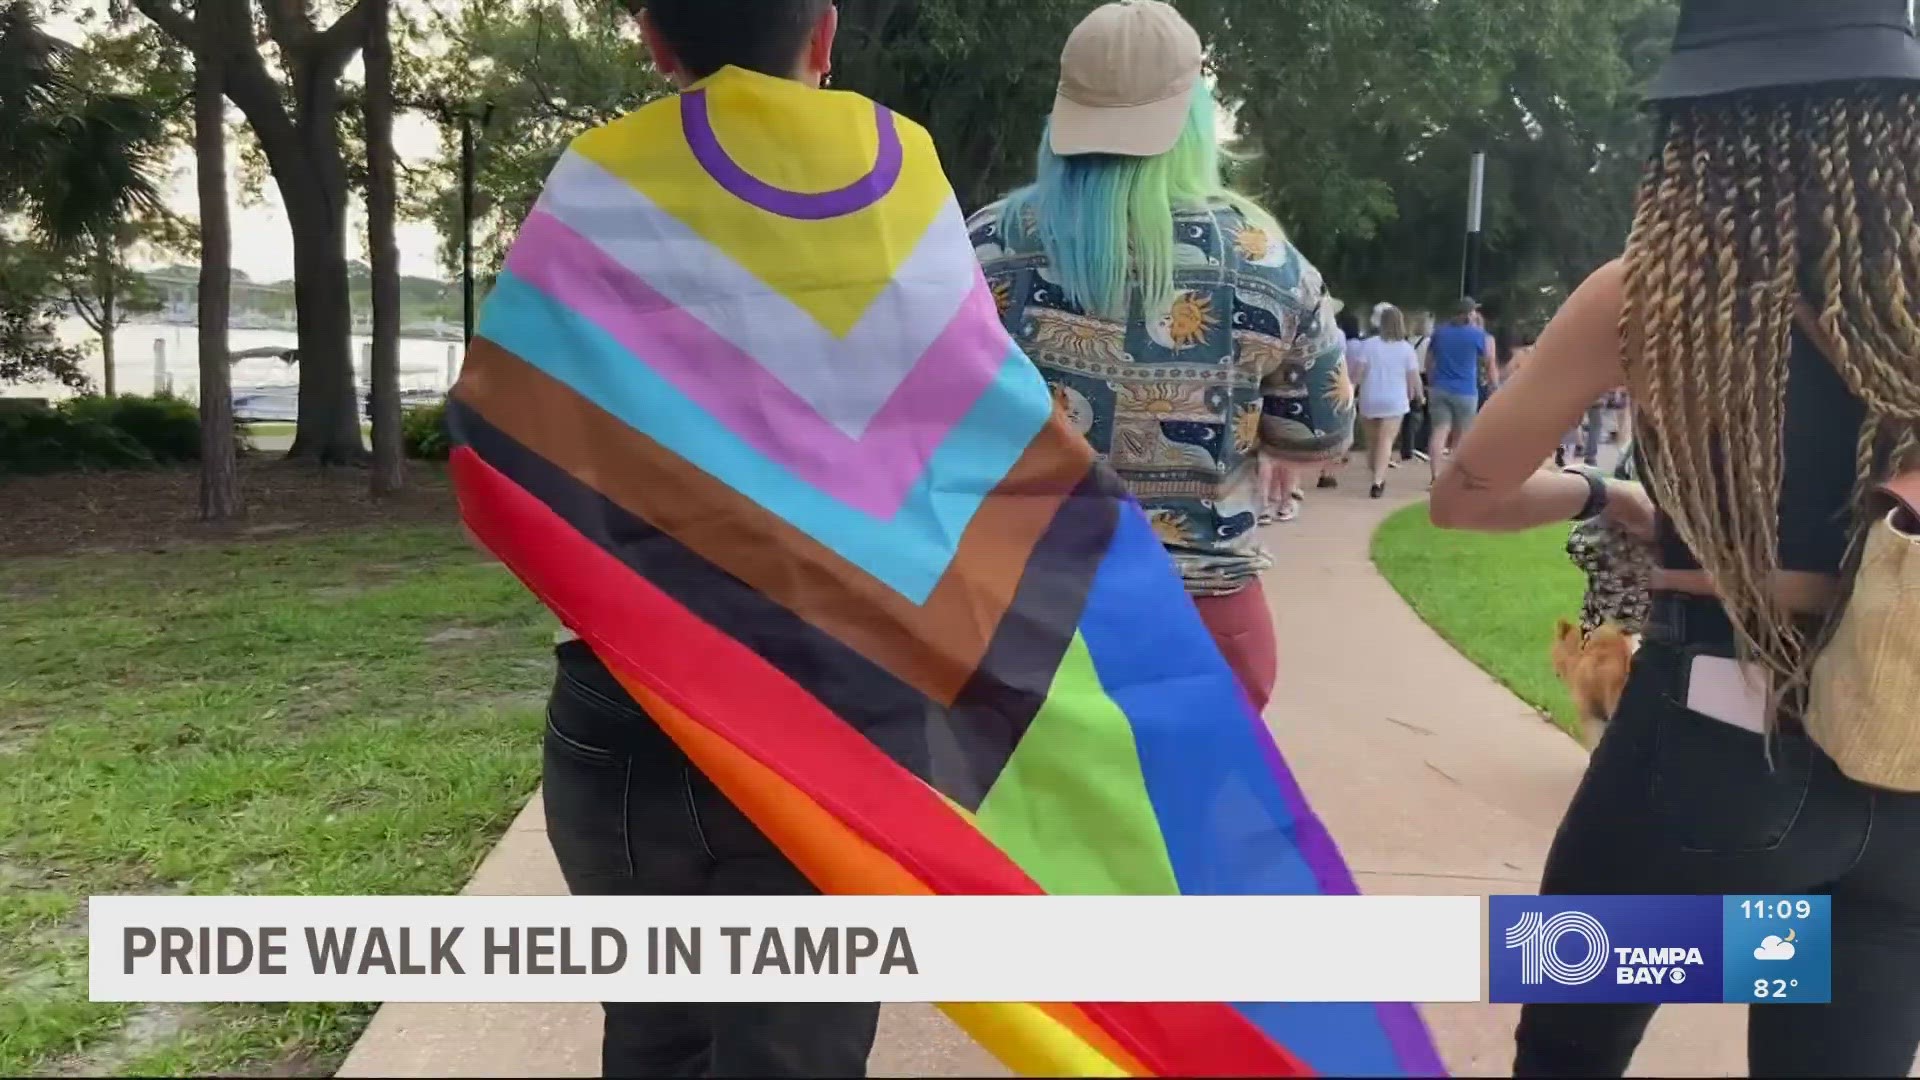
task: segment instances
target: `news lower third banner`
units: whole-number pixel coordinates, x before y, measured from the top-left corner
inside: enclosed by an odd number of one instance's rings
[[[1527,1003],[1700,1003],[1817,1004],[1831,1001],[1831,898],[1824,896],[1497,896],[1489,898],[1488,946],[1490,1001]]]
[[[731,1001],[1206,1002],[1359,1001],[1468,1002],[1481,1000],[1483,911],[1479,896],[1425,897],[196,897],[97,897],[90,899],[90,990],[94,1001],[727,1002]]]
[[[1829,897],[1789,896],[898,897],[94,897],[89,904],[91,999],[136,1002],[304,1001],[524,1002],[933,1001],[1265,1001],[1824,1003],[1830,999],[1831,927]]]

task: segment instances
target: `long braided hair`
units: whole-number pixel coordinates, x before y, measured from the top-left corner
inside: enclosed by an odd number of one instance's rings
[[[1920,232],[1913,201],[1920,193],[1920,90],[1852,84],[1786,95],[1747,95],[1674,104],[1663,111],[1663,135],[1641,182],[1628,248],[1620,336],[1652,492],[1715,585],[1737,630],[1741,656],[1772,671],[1781,695],[1805,685],[1820,643],[1801,631],[1775,595],[1787,372],[1796,321],[1867,410],[1857,455],[1855,504],[1893,465],[1920,461]],[[1857,561],[1861,513],[1847,578]]]

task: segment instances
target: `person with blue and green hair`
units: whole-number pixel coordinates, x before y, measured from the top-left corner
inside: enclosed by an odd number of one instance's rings
[[[1258,576],[1272,563],[1257,530],[1267,494],[1262,465],[1316,467],[1338,459],[1351,440],[1354,412],[1339,330],[1320,274],[1292,247],[1271,215],[1224,184],[1214,95],[1203,77],[1204,48],[1194,29],[1167,3],[1139,0],[1098,7],[1073,32],[1063,48],[1058,96],[1039,153],[1036,180],[971,219],[972,239],[1008,330],[1046,378],[1060,414],[1102,454],[1149,514],[1206,622],[1256,705],[1266,704],[1278,675],[1274,632]]]

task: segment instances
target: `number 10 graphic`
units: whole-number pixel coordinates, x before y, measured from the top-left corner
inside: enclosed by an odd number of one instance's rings
[[[1522,985],[1541,985],[1546,978],[1564,986],[1581,986],[1595,979],[1608,964],[1610,949],[1608,936],[1602,924],[1585,912],[1565,911],[1548,918],[1539,912],[1525,912],[1505,934],[1505,947],[1520,950],[1520,971]],[[1577,964],[1569,964],[1558,956],[1559,942],[1570,934],[1582,938],[1587,948],[1586,957]]]

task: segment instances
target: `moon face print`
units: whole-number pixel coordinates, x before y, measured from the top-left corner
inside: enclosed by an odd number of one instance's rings
[[[1074,431],[1084,437],[1092,428],[1094,421],[1093,405],[1079,390],[1058,381],[1050,387],[1056,411]]]

